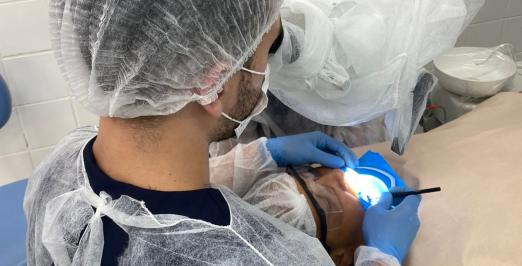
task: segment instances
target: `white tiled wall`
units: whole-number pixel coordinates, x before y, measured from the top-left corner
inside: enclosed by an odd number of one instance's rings
[[[34,168],[52,149],[59,139],[69,131],[79,126],[97,124],[98,118],[84,110],[78,103],[71,99],[67,86],[61,76],[51,51],[48,30],[48,0],[0,0],[0,53],[4,58],[5,72],[0,68],[0,73],[8,80],[15,105],[13,115],[7,125],[0,130],[0,185],[28,176]],[[458,45],[483,46],[494,46],[504,42],[510,42],[516,45],[518,50],[522,52],[522,0],[486,0],[487,4],[474,22],[461,38]]]
[[[485,5],[470,26],[459,39],[458,46],[467,46],[490,47],[496,46],[505,43],[509,43],[513,44],[517,52],[522,52],[522,0],[487,0]]]
[[[13,115],[5,127],[0,130],[0,185],[14,181],[29,176],[34,168],[51,152],[53,147],[65,134],[79,126],[97,124],[98,118],[84,110],[81,106],[72,100],[66,83],[62,77],[51,50],[48,31],[48,0],[0,0],[0,55],[4,57],[0,64],[0,73],[8,82],[13,99],[14,105]]]

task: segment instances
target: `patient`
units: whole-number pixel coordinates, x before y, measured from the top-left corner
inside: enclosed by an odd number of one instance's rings
[[[310,235],[321,239],[336,265],[351,265],[353,261],[353,256],[358,246],[363,245],[362,226],[364,211],[358,199],[343,180],[343,171],[323,168],[319,168],[308,172],[299,173],[304,183],[298,182],[298,177],[285,174],[281,174],[272,179],[268,178],[259,180],[260,184],[256,184],[253,190],[245,195],[244,200],[258,207],[267,213],[297,228]],[[321,222],[319,216],[320,208],[326,215],[326,226]],[[309,190],[310,194],[305,193],[305,189]],[[313,204],[314,199],[318,204]],[[324,230],[321,226],[325,226]]]
[[[363,245],[362,226],[364,211],[358,199],[343,180],[343,171],[323,168],[308,169],[304,172],[289,174],[282,172],[268,174],[252,183],[249,190],[241,196],[243,200],[261,209],[266,213],[291,225],[309,235],[320,239],[332,258],[336,265],[349,265],[353,264],[355,250],[361,245]],[[227,186],[234,190],[231,179],[211,178],[211,182]],[[325,215],[325,219],[321,222],[320,214],[321,210]]]

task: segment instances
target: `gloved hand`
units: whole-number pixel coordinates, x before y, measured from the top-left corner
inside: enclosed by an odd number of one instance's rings
[[[420,196],[408,196],[396,207],[392,208],[392,194],[388,192],[382,195],[379,203],[369,208],[366,213],[363,223],[363,234],[366,244],[371,247],[377,248],[382,252],[396,257],[401,264],[411,245],[417,234],[420,224],[417,211],[420,203]]]
[[[347,166],[354,169],[358,164],[355,154],[342,143],[328,136],[321,132],[316,131],[309,133],[268,139],[266,146],[279,167],[284,167],[290,165],[300,165],[316,163],[326,167],[336,169]]]

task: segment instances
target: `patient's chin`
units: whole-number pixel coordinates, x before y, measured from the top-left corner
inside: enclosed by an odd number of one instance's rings
[[[341,191],[336,191],[339,199],[343,208],[342,226],[337,229],[338,230],[329,231],[327,235],[327,241],[332,249],[338,248],[349,247],[353,246],[357,247],[364,244],[362,232],[362,225],[364,217],[364,211],[357,198],[348,193],[345,193]]]
[[[358,223],[352,223],[354,224],[344,226],[338,230],[329,231],[327,234],[327,244],[331,250],[330,255],[334,261],[336,265],[352,265],[354,257],[354,253],[356,249],[360,246],[364,245],[361,225],[358,225]]]
[[[354,265],[354,257],[355,251],[357,247],[343,247],[345,248],[341,248],[335,249],[330,252],[330,256],[335,264],[335,265],[339,266],[343,266]]]

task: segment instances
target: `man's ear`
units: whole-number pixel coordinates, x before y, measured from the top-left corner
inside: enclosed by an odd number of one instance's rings
[[[204,105],[202,106],[203,108],[211,117],[218,118],[221,116],[222,112],[222,105],[221,100],[219,97],[218,99],[211,103],[207,105]]]
[[[218,99],[210,104],[203,106],[204,110],[210,115],[215,118],[219,118],[223,111],[223,106],[229,106],[227,105],[231,98],[231,93],[234,89],[239,87],[240,79],[240,75],[235,74],[223,85],[223,89],[218,95]]]

